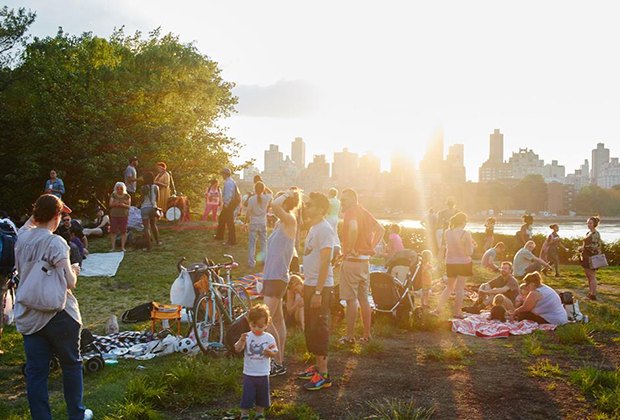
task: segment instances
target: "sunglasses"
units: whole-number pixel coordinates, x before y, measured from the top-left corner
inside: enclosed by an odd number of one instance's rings
[[[65,222],[69,222],[72,220],[68,218],[66,219],[62,219],[64,223]]]

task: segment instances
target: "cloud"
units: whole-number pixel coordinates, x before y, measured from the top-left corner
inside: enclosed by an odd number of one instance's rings
[[[239,115],[261,117],[292,118],[304,116],[312,113],[317,108],[318,100],[318,95],[314,86],[304,81],[300,80],[291,81],[285,80],[281,80],[274,84],[265,86],[253,85],[239,85],[234,90],[234,94],[238,95],[239,101],[237,107]]]

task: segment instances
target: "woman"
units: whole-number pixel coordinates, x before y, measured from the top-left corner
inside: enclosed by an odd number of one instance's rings
[[[333,228],[334,232],[338,233],[338,223],[341,204],[337,197],[338,193],[337,189],[333,187],[329,189],[328,195],[330,207],[327,215],[326,219]]]
[[[152,247],[151,242],[151,235],[157,245],[163,245],[159,240],[159,233],[157,225],[157,220],[158,218],[156,210],[158,200],[159,192],[158,186],[154,184],[154,180],[152,172],[148,172],[143,175],[144,183],[142,190],[142,194],[143,200],[141,206],[141,215],[144,227],[144,239],[147,247],[142,250],[151,252]]]
[[[524,246],[528,241],[532,240],[533,236],[532,226],[534,220],[532,215],[523,215],[522,218],[523,224],[517,234],[518,239],[521,246]]]
[[[487,218],[484,226],[485,228],[485,241],[483,247],[483,252],[493,247],[494,241],[494,229],[496,221],[494,217]]]
[[[205,193],[205,209],[201,220],[205,221],[209,219],[209,215],[211,215],[213,221],[217,221],[218,210],[222,205],[223,202],[222,197],[222,192],[217,179],[211,179],[210,184]]]
[[[170,197],[170,192],[171,176],[167,170],[167,166],[165,162],[158,162],[156,165],[158,171],[154,179],[154,183],[159,189],[159,193],[156,206],[160,209],[165,213],[168,207],[168,200]]]
[[[111,195],[109,203],[110,211],[110,218],[111,222],[110,233],[111,251],[113,252],[115,249],[116,235],[121,234],[121,251],[125,253],[125,247],[127,236],[127,230],[129,214],[129,210],[131,205],[131,198],[126,189],[126,185],[122,182],[117,182]]]
[[[50,178],[46,182],[44,190],[45,194],[52,194],[61,199],[63,194],[65,193],[65,187],[62,179],[58,178],[56,170],[52,169],[50,172]]]
[[[274,320],[266,330],[275,337],[279,351],[273,362],[271,376],[286,374],[286,369],[283,364],[284,353],[287,334],[282,304],[282,299],[286,291],[289,280],[289,269],[293,256],[298,222],[295,216],[296,211],[301,202],[301,192],[297,189],[291,189],[284,193],[279,193],[272,203],[272,209],[279,220],[268,240],[267,247],[269,251],[266,258],[263,273],[263,289],[264,301],[268,306]]]
[[[587,219],[587,226],[589,230],[580,249],[581,253],[581,264],[583,268],[589,284],[589,292],[586,297],[591,300],[597,300],[597,286],[596,269],[591,268],[590,261],[591,256],[601,253],[601,238],[599,233],[596,229],[600,221],[599,217],[593,216]]]
[[[541,273],[535,272],[526,275],[524,278],[525,287],[527,294],[523,304],[514,311],[514,317],[518,320],[530,320],[542,324],[547,324],[562,325],[568,322],[567,314],[559,295],[550,287],[542,283]]]
[[[467,217],[465,213],[459,212],[450,218],[449,227],[445,232],[446,252],[446,260],[447,284],[439,299],[438,308],[443,308],[453,290],[454,290],[456,295],[454,303],[453,317],[458,318],[463,318],[462,310],[465,284],[467,278],[473,276],[472,267],[472,255],[476,245],[472,238],[471,233],[464,229],[467,222]]]
[[[89,237],[91,236],[96,237],[102,237],[108,234],[110,226],[110,219],[108,215],[106,215],[103,208],[97,207],[96,212],[96,218],[94,222],[83,229],[84,236]]]
[[[555,277],[559,277],[559,249],[560,247],[567,251],[569,250],[561,243],[561,239],[558,234],[559,228],[559,224],[552,224],[548,227],[553,231],[548,235],[543,244],[541,250],[540,258],[548,262],[554,266],[555,272]]]
[[[267,227],[267,210],[272,200],[271,191],[265,187],[264,183],[260,181],[254,184],[254,193],[247,201],[247,209],[246,222],[249,227],[249,247],[248,264],[250,268],[254,268],[256,264],[257,260],[264,261],[267,251],[267,239],[266,235]],[[261,254],[256,258],[256,244],[257,236],[260,243]]]
[[[66,304],[64,310],[57,312],[42,312],[25,306],[19,303],[20,288],[17,292],[17,301],[14,312],[16,328],[23,335],[26,360],[25,370],[28,400],[32,419],[51,419],[48,389],[49,366],[53,353],[58,357],[63,373],[63,386],[68,418],[73,419],[92,419],[92,411],[85,409],[82,401],[83,393],[82,365],[79,348],[80,332],[82,323],[78,303],[71,290],[75,288],[80,270],[78,264],[71,265],[69,261],[69,247],[63,238],[52,233],[58,228],[64,206],[63,202],[55,196],[48,193],[39,197],[35,203],[31,219],[20,229],[15,249],[15,258],[22,283],[39,280],[32,272],[35,260],[41,257],[41,246],[46,246],[44,253],[48,261],[63,275],[66,282]]]

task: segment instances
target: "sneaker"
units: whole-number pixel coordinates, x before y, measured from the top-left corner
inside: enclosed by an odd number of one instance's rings
[[[316,371],[312,378],[304,386],[305,389],[311,391],[319,390],[325,388],[331,387],[332,383],[331,379],[329,378],[328,374],[323,375],[317,372]]]
[[[298,379],[306,380],[310,380],[318,370],[316,365],[312,365],[302,372],[296,375]]]
[[[94,415],[92,410],[90,409],[85,409],[84,414],[84,420],[92,420]]]
[[[354,338],[350,338],[346,336],[343,336],[345,337],[341,337],[338,341],[338,344],[343,345],[353,345],[355,344],[355,340]]]
[[[287,369],[284,366],[274,362],[271,366],[270,374],[269,376],[271,377],[283,375],[287,373]]]

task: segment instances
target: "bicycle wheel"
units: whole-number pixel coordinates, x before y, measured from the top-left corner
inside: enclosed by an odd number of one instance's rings
[[[193,316],[193,329],[197,343],[201,350],[206,353],[215,348],[219,348],[223,347],[224,327],[224,321],[221,313],[215,301],[210,293],[202,295],[198,298],[194,307]]]

